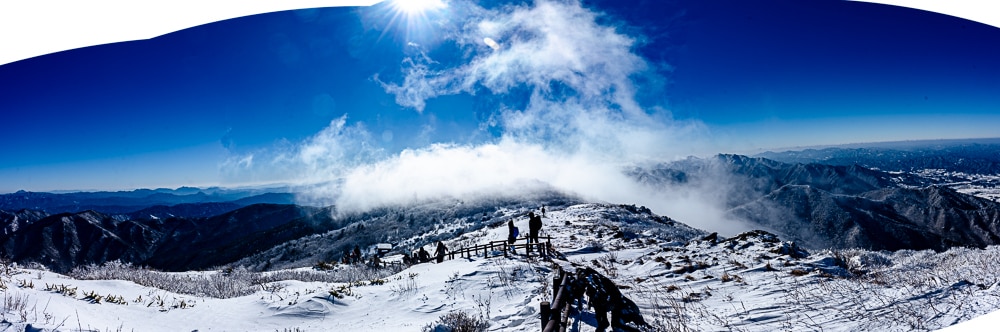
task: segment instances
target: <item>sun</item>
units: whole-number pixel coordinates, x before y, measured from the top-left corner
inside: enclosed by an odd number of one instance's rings
[[[418,15],[430,10],[434,10],[442,8],[446,6],[442,0],[393,0],[393,7],[398,11],[409,16]]]
[[[409,43],[414,41],[418,44],[434,39],[441,24],[449,14],[449,0],[387,0],[378,12],[381,19],[387,20],[387,26],[393,28],[384,30],[379,37],[380,40],[388,31],[395,31]]]

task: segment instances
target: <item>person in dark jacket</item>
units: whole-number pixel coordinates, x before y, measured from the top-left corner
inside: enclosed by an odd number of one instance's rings
[[[541,216],[536,215],[532,212],[529,212],[529,234],[528,243],[539,243],[538,237],[542,224]],[[529,246],[528,251],[532,248]]]
[[[418,251],[417,255],[420,263],[424,263],[429,261],[430,260],[430,256],[428,252],[422,247]]]
[[[437,243],[437,247],[435,253],[437,263],[442,263],[446,254],[447,251],[447,247],[443,244],[444,243],[440,241]]]
[[[595,317],[597,321],[597,331],[603,332],[611,325],[607,315],[609,310],[610,305],[608,295],[603,288],[603,284],[599,280],[595,280],[594,275],[587,275],[585,278],[587,286],[585,292],[588,298],[588,302],[595,311]]]
[[[512,219],[508,221],[508,228],[509,232],[508,237],[508,243],[509,245],[513,245],[516,241],[517,231],[517,227],[515,227]],[[511,252],[515,252],[514,247],[512,246],[507,246],[510,248]]]

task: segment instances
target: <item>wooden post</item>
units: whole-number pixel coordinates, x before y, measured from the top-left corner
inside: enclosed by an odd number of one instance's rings
[[[560,318],[561,313],[559,309],[555,308],[550,308],[549,316],[550,322],[555,323],[549,325],[555,325],[553,326],[558,327],[561,322],[561,316]],[[558,304],[555,305],[558,306]]]
[[[560,281],[561,283],[562,278],[558,277],[554,277],[553,280],[553,291],[552,295],[553,301],[555,301],[557,296],[558,296],[559,290],[561,286]]]
[[[564,304],[568,301],[564,298],[570,295],[567,289],[561,287],[564,282],[568,282],[569,275],[559,267],[558,271],[559,276],[553,279],[553,299],[550,304],[549,317],[549,321],[543,331],[559,331],[562,324],[561,313],[560,311],[565,308]],[[568,314],[564,317],[568,318]]]
[[[550,302],[544,301],[540,303],[540,309],[541,327],[543,331],[548,323],[550,312]]]

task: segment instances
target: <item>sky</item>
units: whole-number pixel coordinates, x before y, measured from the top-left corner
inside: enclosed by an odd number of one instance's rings
[[[146,40],[94,46],[35,57],[0,66],[0,110],[4,119],[0,139],[0,192],[64,190],[126,190],[135,188],[286,183],[339,183],[316,192],[361,206],[379,205],[371,195],[401,199],[464,195],[489,189],[547,185],[575,192],[600,192],[603,199],[628,199],[636,188],[614,185],[624,180],[615,171],[624,165],[665,161],[724,152],[749,153],[788,147],[881,141],[1000,136],[1000,29],[953,17],[901,7],[846,1],[660,1],[562,0],[482,2],[433,0],[424,10],[408,9],[391,0],[371,7],[325,8],[268,13],[206,24]]]

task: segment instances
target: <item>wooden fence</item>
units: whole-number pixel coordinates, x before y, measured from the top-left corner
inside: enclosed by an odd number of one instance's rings
[[[518,248],[528,256],[533,252],[543,256],[549,256],[555,252],[551,244],[551,237],[538,237],[539,241],[546,241],[529,243],[526,237],[516,240],[524,240],[524,244],[516,242],[512,244],[505,240],[501,241],[492,241],[486,244],[465,248],[450,251],[445,255],[447,259],[453,259],[457,256],[461,258],[469,258],[482,255],[485,258],[491,257],[492,253],[499,251],[503,253],[493,256],[501,256],[508,257],[512,250],[517,252]]]
[[[544,301],[540,303],[540,310],[541,328],[543,332],[556,332],[554,331],[564,332],[567,330],[569,319],[569,309],[571,301],[570,299],[572,291],[569,282],[570,275],[560,266],[557,271],[558,275],[553,278],[553,302]]]
[[[449,251],[444,255],[446,259],[481,257],[487,258],[492,257],[508,257],[515,252],[524,252],[526,256],[530,257],[533,253],[540,256],[551,257],[558,254],[551,244],[552,238],[547,236],[539,236],[539,242],[528,243],[527,237],[518,238],[513,245],[507,241],[490,241],[489,243]],[[403,266],[404,262],[392,260],[394,261],[379,261],[379,267]],[[424,263],[417,260],[415,256],[413,264]],[[435,261],[436,257],[431,255],[429,262]]]
[[[569,326],[570,307],[574,302],[582,301],[584,294],[595,311],[599,329],[609,327],[616,331],[635,331],[650,327],[643,317],[637,305],[630,299],[621,293],[619,287],[606,277],[591,268],[556,259],[551,261],[556,265],[557,276],[553,280],[553,302],[540,302],[541,328],[543,332],[565,332]],[[612,319],[607,320],[609,313]]]

